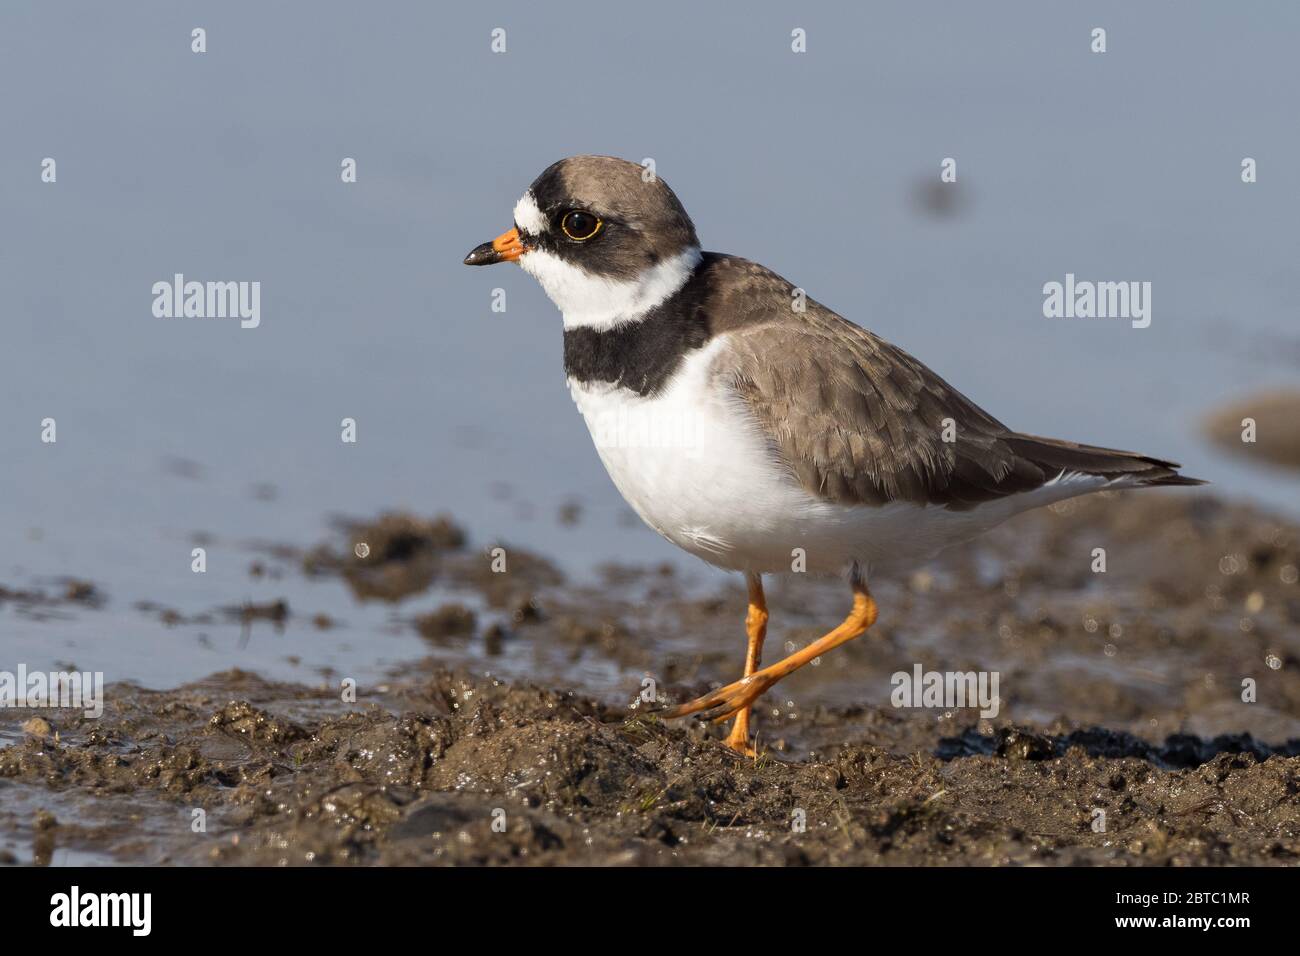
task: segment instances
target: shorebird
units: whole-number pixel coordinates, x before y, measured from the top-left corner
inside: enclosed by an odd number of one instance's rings
[[[1178,464],[1146,455],[1017,433],[985,412],[915,358],[804,295],[802,290],[762,265],[735,256],[701,251],[694,224],[667,183],[637,164],[605,156],[574,156],[549,166],[513,207],[514,228],[472,250],[463,261],[471,266],[514,261],[535,278],[563,315],[565,370],[569,387],[614,484],[646,525],[711,565],[744,573],[748,584],[747,649],[742,678],[663,714],[736,720],[724,743],[740,753],[753,754],[749,721],[754,701],[781,678],[871,628],[878,611],[867,584],[874,575],[907,569],[1028,509],[1099,490],[1204,483],[1177,473]],[[853,598],[845,620],[818,640],[767,667],[760,664],[768,617],[761,576],[793,570],[800,558],[806,571],[844,574]]]

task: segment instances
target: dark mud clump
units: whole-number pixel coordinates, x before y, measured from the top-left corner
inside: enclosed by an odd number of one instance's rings
[[[459,603],[449,603],[428,614],[417,616],[414,621],[414,625],[421,635],[435,641],[450,637],[458,637],[472,635],[476,628],[476,617],[472,610]]]
[[[62,610],[72,608],[100,610],[108,603],[107,597],[94,582],[77,578],[62,578],[56,590],[48,591],[43,588],[25,588],[11,587],[0,584],[0,609],[7,603],[11,603],[20,615],[37,621],[58,618]]]
[[[395,602],[426,590],[438,572],[443,554],[461,550],[465,544],[465,533],[445,515],[430,519],[399,513],[388,513],[373,521],[339,520],[339,529],[346,542],[345,549],[329,543],[318,546],[304,556],[302,566],[308,575],[340,574],[348,583],[357,599]]]
[[[1203,426],[1206,436],[1221,448],[1241,457],[1250,457],[1263,462],[1292,469],[1300,469],[1300,390],[1273,390],[1236,401],[1207,418]]]
[[[552,563],[523,549],[496,544],[471,551],[464,531],[444,514],[431,519],[404,513],[388,513],[372,521],[344,519],[337,522],[344,544],[323,543],[302,555],[302,569],[310,576],[341,575],[357,599],[399,602],[427,591],[433,583],[476,589],[490,605],[500,607],[527,597],[534,588],[561,585],[564,577]]]

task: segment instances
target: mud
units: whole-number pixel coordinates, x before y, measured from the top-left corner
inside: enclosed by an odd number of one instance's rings
[[[1209,416],[1202,425],[1204,434],[1219,447],[1237,456],[1288,469],[1300,469],[1300,391],[1293,389],[1277,389],[1256,394],[1233,403]]]
[[[235,670],[168,691],[115,684],[97,721],[68,710],[0,710],[0,862],[118,862],[279,865],[382,864],[812,864],[1143,865],[1296,864],[1300,844],[1300,529],[1274,516],[1204,494],[1101,495],[1025,516],[903,580],[873,583],[882,614],[874,631],[780,683],[755,710],[762,754],[746,760],[719,746],[724,727],[658,720],[653,708],[736,678],[743,654],[743,591],[738,582],[700,594],[688,570],[611,566],[597,585],[570,585],[546,559],[506,550],[511,570],[494,574],[490,554],[451,523],[395,515],[341,529],[333,543],[303,550],[283,546],[276,561],[357,586],[358,599],[397,594],[400,580],[435,579],[460,595],[436,612],[404,618],[427,638],[430,655],[373,686],[283,684]],[[813,640],[842,616],[848,599],[843,583],[791,577],[770,587],[769,661]],[[891,676],[914,668],[998,672],[1000,713],[983,718],[975,708],[893,706]]]

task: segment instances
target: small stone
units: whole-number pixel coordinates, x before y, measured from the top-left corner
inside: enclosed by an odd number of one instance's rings
[[[54,735],[55,730],[52,724],[43,717],[33,716],[23,723],[21,728],[24,732],[33,736],[42,737],[50,737]]]

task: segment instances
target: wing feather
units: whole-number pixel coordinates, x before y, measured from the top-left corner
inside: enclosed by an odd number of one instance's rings
[[[964,510],[985,501],[1029,491],[1066,474],[1085,473],[1133,485],[1200,484],[1198,480],[1179,475],[1175,463],[1134,453],[1021,434],[1010,430],[912,356],[810,299],[801,313],[790,307],[799,298],[793,285],[758,264],[736,257],[706,253],[699,276],[709,291],[699,299],[711,335],[725,335],[727,344],[715,361],[714,376],[741,399],[770,442],[774,454],[805,489],[833,503],[878,505],[900,500]],[[951,418],[955,440],[945,441],[945,422]]]
[[[1045,469],[1019,457],[1005,439],[1011,432],[908,354],[811,301],[804,314],[733,328],[715,371],[739,395],[801,485],[826,500],[848,504],[882,504],[897,500],[960,507],[1039,486],[1051,477]],[[956,441],[944,442],[945,419],[955,423]]]

